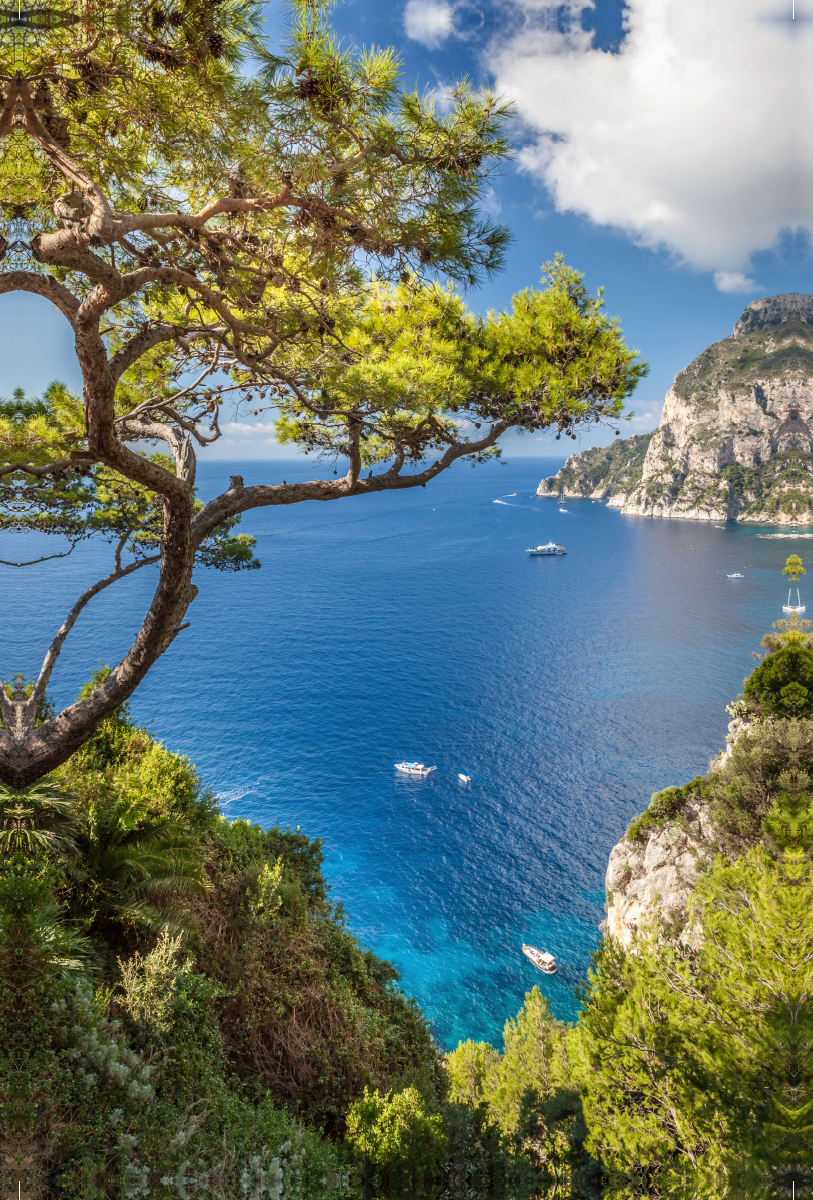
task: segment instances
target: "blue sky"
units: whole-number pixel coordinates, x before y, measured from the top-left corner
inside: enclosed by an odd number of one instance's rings
[[[626,6],[612,0],[549,6],[542,0],[338,0],[332,18],[339,35],[351,44],[393,44],[403,56],[405,79],[442,94],[452,80],[466,73],[480,86],[493,85],[515,100],[517,159],[494,180],[488,207],[513,231],[506,272],[466,298],[475,310],[506,306],[515,291],[539,283],[540,265],[559,251],[584,274],[591,289],[604,285],[607,311],[620,317],[626,337],[652,366],[632,400],[629,433],[656,427],[663,398],[676,372],[709,344],[727,335],[746,303],[758,296],[790,291],[813,292],[813,258],[810,251],[813,83],[803,64],[813,36],[812,0],[795,0],[796,20],[790,20],[792,0],[633,0]],[[42,336],[43,301],[0,296],[0,347],[6,366],[7,391],[18,384],[35,392],[57,375],[78,386],[69,331],[53,312]],[[211,457],[278,456],[269,432],[235,425]],[[507,448],[510,453],[549,455],[555,443],[548,437],[518,439]],[[272,40],[282,32],[282,9],[269,5],[267,27]],[[612,432],[597,436],[593,427],[580,445],[612,440]]]

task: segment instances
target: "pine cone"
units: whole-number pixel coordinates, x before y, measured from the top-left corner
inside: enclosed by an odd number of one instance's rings
[[[174,11],[169,14],[168,19],[169,23],[172,27],[177,28],[181,26],[183,22],[183,17],[181,13],[177,11]]]
[[[50,114],[43,117],[43,123],[47,131],[56,143],[64,149],[68,149],[70,145],[70,135],[68,131],[69,123],[69,118],[60,116],[55,114]]]
[[[212,56],[217,59],[221,58],[225,49],[225,41],[222,35],[218,33],[211,33],[208,37],[208,44],[209,50]]]
[[[294,217],[293,222],[294,226],[298,228],[307,228],[311,223],[311,214],[305,209],[300,209]]]
[[[311,71],[296,83],[296,91],[297,95],[300,99],[313,100],[319,95],[320,89],[319,79]]]
[[[150,18],[151,27],[158,32],[166,23],[167,18],[165,14],[161,9],[156,8],[152,10]]]
[[[169,71],[180,69],[183,65],[183,57],[176,51],[171,48],[158,43],[150,43],[141,51],[148,60],[159,64]]]
[[[346,172],[340,172],[333,176],[332,179],[331,185],[334,190],[338,191],[342,189],[347,185],[348,177]]]
[[[62,97],[65,101],[75,101],[79,96],[79,87],[76,81],[71,78],[62,78],[60,81],[60,90]]]
[[[107,81],[107,75],[101,64],[96,59],[89,58],[77,62],[76,67],[81,77],[86,94],[91,95],[101,92]]]

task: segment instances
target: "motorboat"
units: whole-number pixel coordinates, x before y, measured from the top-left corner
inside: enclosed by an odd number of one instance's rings
[[[471,777],[460,772],[458,775],[459,780],[465,783],[471,782]]]
[[[534,556],[559,556],[568,554],[564,546],[557,544],[550,540],[549,543],[532,548],[527,549],[528,554]]]
[[[741,573],[734,573],[726,575],[730,579],[737,579],[744,578],[744,575]]]
[[[543,952],[532,946],[523,944],[522,951],[529,960],[539,969],[548,974],[553,974],[557,972],[557,967],[554,956],[547,952]]]
[[[408,762],[406,760],[400,763],[394,764],[396,769],[401,772],[409,775],[423,777],[427,776],[433,771],[437,769],[436,766],[426,767],[423,763],[415,762]]]

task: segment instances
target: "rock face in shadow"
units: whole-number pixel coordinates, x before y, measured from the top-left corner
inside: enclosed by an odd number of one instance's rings
[[[540,483],[537,495],[556,495],[562,489],[568,497],[604,498],[627,515],[786,524],[813,524],[813,297],[793,293],[755,300],[745,310],[729,338],[709,347],[678,375],[666,396],[660,426],[654,433],[625,439],[603,450],[591,449],[571,456],[558,474]]]

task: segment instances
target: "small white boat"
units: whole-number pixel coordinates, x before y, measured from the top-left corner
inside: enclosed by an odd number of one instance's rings
[[[535,556],[549,556],[554,555],[559,556],[568,554],[565,547],[549,540],[549,543],[532,548],[528,548],[526,552],[530,555]]]
[[[458,775],[459,780],[465,783],[470,782],[471,777],[460,772]]]
[[[800,600],[799,589],[797,589],[797,601],[796,605],[791,604],[791,594],[792,588],[789,592],[787,604],[783,606],[783,612],[794,615],[800,615],[805,612],[805,605],[802,605]]]
[[[436,766],[427,767],[422,763],[414,762],[405,761],[393,765],[399,771],[406,774],[423,777],[427,776],[433,771],[437,769]]]
[[[539,969],[546,973],[551,974],[556,973],[557,968],[554,956],[546,952],[541,951],[530,945],[522,944],[522,951],[529,960]]]
[[[726,575],[730,579],[737,579],[744,578],[744,575],[740,573],[734,573]]]

